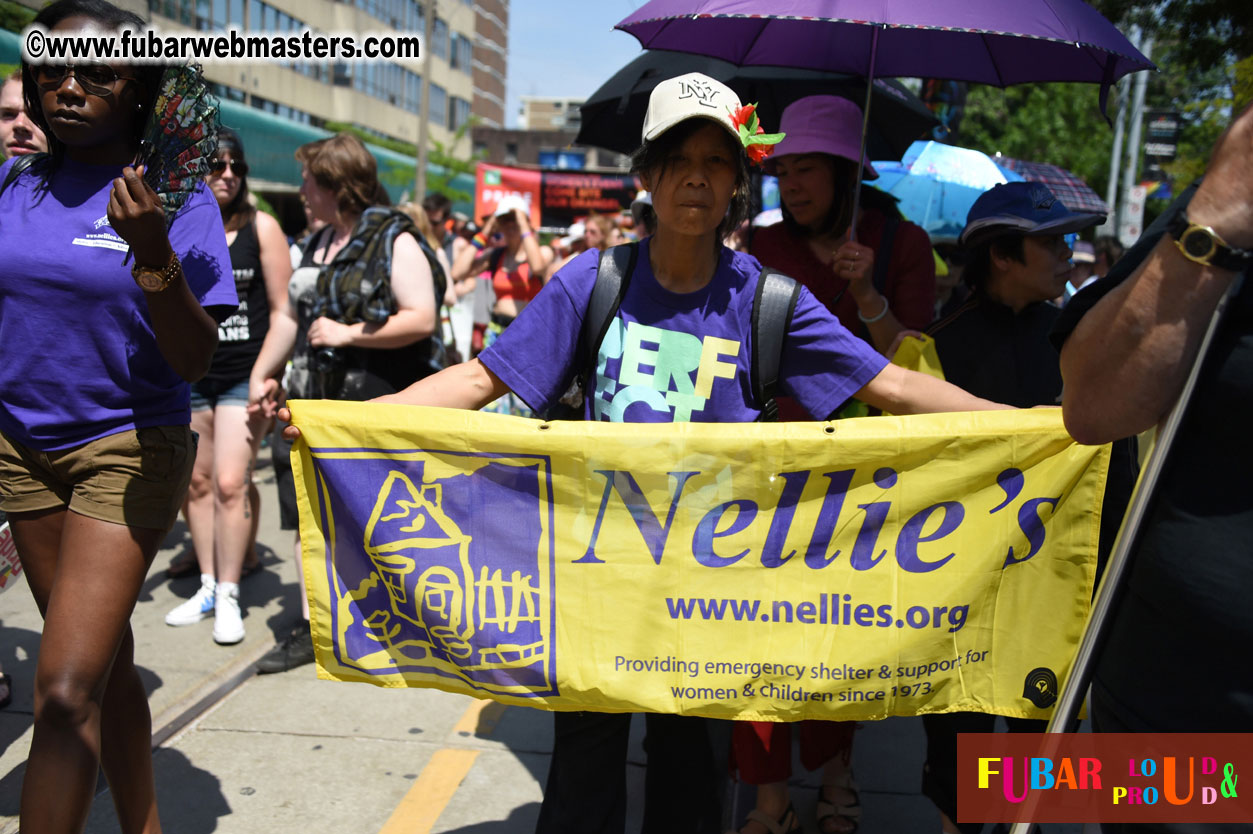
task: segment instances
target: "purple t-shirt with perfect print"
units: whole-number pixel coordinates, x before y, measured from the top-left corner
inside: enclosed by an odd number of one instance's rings
[[[0,334],[0,431],[21,444],[40,450],[64,449],[132,428],[189,423],[189,387],[166,362],[155,340],[144,295],[131,275],[131,262],[122,266],[128,247],[110,226],[106,211],[113,179],[121,174],[121,167],[85,165],[64,159],[46,192],[32,173],[23,173],[0,197]],[[169,236],[192,292],[202,305],[238,305],[219,207],[211,194],[200,186],[170,226]],[[11,161],[0,168],[0,181],[7,172]]]
[[[760,415],[750,387],[751,315],[760,264],[749,255],[722,248],[715,276],[704,289],[679,295],[662,287],[650,270],[648,240],[644,240],[624,300],[601,345],[592,396],[585,408],[585,418],[616,422],[752,422]],[[571,376],[582,321],[596,278],[599,252],[594,250],[580,255],[565,266],[479,359],[532,408],[540,412],[560,399]],[[795,397],[813,414],[828,415],[881,371],[888,361],[844,327],[802,287],[780,360],[780,392]]]

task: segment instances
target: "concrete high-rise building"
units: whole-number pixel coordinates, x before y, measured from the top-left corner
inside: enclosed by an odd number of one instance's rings
[[[433,31],[425,32],[426,5],[415,0],[127,0],[125,4],[163,29],[221,30],[233,26],[244,32],[296,33],[308,28],[321,33],[417,32],[426,53],[425,60],[383,60],[364,62],[311,61],[278,63],[206,63],[205,73],[223,99],[235,101],[299,122],[319,126],[328,122],[346,123],[385,137],[416,143],[424,72],[430,72],[429,138],[448,144],[456,131],[474,113],[476,52],[487,52],[504,71],[505,49],[476,48],[480,16],[473,0],[426,0],[436,3]],[[507,0],[491,0],[495,6],[507,11]],[[502,32],[493,45],[508,37]],[[494,113],[482,114],[487,121]]]
[[[234,28],[243,33],[298,34],[307,29],[324,34],[418,34],[423,58],[344,62],[329,60],[273,62],[259,61],[205,62],[204,75],[222,101],[222,123],[241,131],[248,153],[253,189],[268,193],[292,193],[299,182],[299,169],[292,156],[296,146],[325,135],[323,128],[339,124],[355,127],[374,137],[418,143],[424,75],[429,77],[428,148],[438,144],[457,157],[468,158],[472,145],[469,135],[454,145],[457,130],[473,118],[485,125],[500,126],[504,123],[505,80],[507,69],[509,0],[111,0],[165,31],[219,31]],[[413,157],[371,147],[380,162],[380,177],[394,198],[413,185]],[[427,33],[427,3],[434,3],[432,29]],[[34,10],[43,6],[46,0],[18,0]]]
[[[509,0],[478,0],[475,5],[476,12],[472,112],[484,126],[499,128],[505,125],[505,110],[508,46]]]
[[[522,96],[519,129],[526,130],[546,131],[550,130],[578,132],[581,122],[580,106],[584,103],[583,99],[556,98],[552,97]]]

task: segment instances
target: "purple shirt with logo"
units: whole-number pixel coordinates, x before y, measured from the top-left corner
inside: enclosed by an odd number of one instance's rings
[[[84,165],[65,159],[45,192],[34,174],[24,172],[0,197],[0,244],[5,252],[0,272],[0,431],[26,447],[47,451],[74,447],[101,437],[139,427],[189,423],[189,386],[166,362],[157,345],[144,296],[123,260],[129,246],[113,231],[105,214],[113,179],[120,175],[121,167]],[[169,237],[192,292],[202,305],[238,305],[219,207],[211,194],[201,185],[169,227]],[[0,168],[2,181],[11,161]]]
[[[585,407],[585,419],[619,422],[752,422],[761,413],[750,388],[751,313],[760,265],[752,256],[722,247],[715,275],[707,286],[693,293],[677,294],[662,287],[652,273],[645,239],[620,309],[601,344],[592,395]],[[565,391],[575,362],[579,333],[595,280],[599,255],[595,250],[580,255],[563,268],[479,359],[532,408],[540,412],[555,403]],[[779,370],[780,393],[796,397],[812,415],[829,415],[884,368],[888,360],[847,330],[802,287],[784,347]]]

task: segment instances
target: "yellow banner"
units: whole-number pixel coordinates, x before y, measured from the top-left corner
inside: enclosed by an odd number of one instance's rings
[[[1059,409],[877,418],[821,423],[751,424],[622,424],[538,421],[465,411],[324,401],[295,401],[290,406],[303,438],[293,448],[305,573],[320,677],[393,686],[430,686],[526,706],[607,711],[662,711],[746,720],[864,719],[960,710],[1044,718],[1068,670],[1088,614],[1109,447],[1080,447],[1063,431]]]

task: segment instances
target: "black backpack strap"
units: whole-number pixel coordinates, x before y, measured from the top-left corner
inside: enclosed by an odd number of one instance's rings
[[[783,343],[790,326],[801,287],[793,278],[770,268],[764,268],[759,275],[752,309],[751,354],[750,380],[754,398],[763,410],[758,421],[773,422],[778,420],[777,386]]]
[[[624,298],[638,255],[638,241],[606,249],[600,256],[595,281],[581,327],[573,363],[573,371],[564,396],[544,414],[544,419],[583,419],[584,400],[591,395],[600,346]]]
[[[589,378],[596,366],[600,346],[624,298],[638,255],[638,241],[609,248],[601,253],[595,282],[581,329],[579,350],[580,376]]]
[[[3,181],[0,185],[0,195],[2,195],[17,178],[27,170],[49,158],[48,153],[34,153],[34,154],[19,155],[6,174]]]

